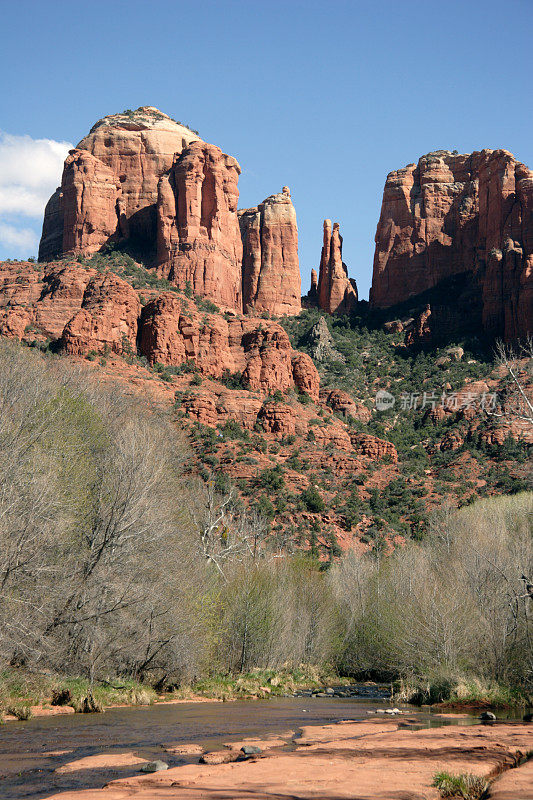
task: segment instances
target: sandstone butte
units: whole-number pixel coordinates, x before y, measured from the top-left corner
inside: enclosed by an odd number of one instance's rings
[[[204,756],[205,764],[188,764],[148,775],[135,775],[111,781],[103,788],[59,792],[49,800],[121,800],[126,798],[172,800],[222,800],[229,797],[240,800],[281,800],[288,797],[309,800],[326,797],[341,800],[440,800],[440,791],[432,785],[435,773],[445,771],[455,774],[467,772],[490,782],[487,797],[493,800],[533,800],[532,761],[522,763],[525,755],[533,746],[532,725],[497,723],[493,725],[459,726],[454,725],[420,730],[410,729],[410,722],[369,721],[303,727],[299,736],[294,738],[291,750],[281,749],[285,740],[252,740],[230,744],[215,759]],[[132,773],[140,768],[131,753],[102,754],[96,766],[103,762],[106,766],[128,767]],[[238,761],[238,748],[246,744],[259,746],[262,754]],[[72,760],[72,770],[88,769],[93,765],[81,760]],[[65,772],[70,768],[67,763],[57,769]]]
[[[271,315],[296,314],[301,310],[297,220],[288,188],[268,198],[259,206],[238,213],[238,179],[241,171],[238,162],[214,145],[206,143],[194,132],[152,107],[145,107],[108,116],[98,121],[66,158],[61,184],[46,206],[38,260],[45,262],[63,255],[90,255],[110,245],[127,245],[144,258],[151,267],[177,287],[207,298],[226,309]]]
[[[461,279],[465,297],[462,315],[479,315],[480,326],[491,336],[502,336],[507,340],[526,337],[533,332],[533,173],[507,150],[485,150],[466,155],[448,151],[436,151],[420,158],[418,163],[390,173],[385,184],[380,220],[377,227],[372,286],[370,300],[373,307],[385,309],[440,286],[444,287],[445,302],[453,306],[457,298],[448,286]]]
[[[298,255],[298,233],[295,208],[292,203],[289,188],[285,186],[281,193],[270,196],[256,207],[239,211],[239,220],[244,250],[243,257],[243,301],[244,311],[269,312],[277,316],[298,314],[301,309],[301,282]]]

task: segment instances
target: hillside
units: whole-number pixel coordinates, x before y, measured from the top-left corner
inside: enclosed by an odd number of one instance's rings
[[[531,486],[532,427],[512,414],[512,389],[505,369],[495,363],[493,349],[475,336],[437,346],[412,337],[417,325],[409,322],[407,334],[370,312],[364,302],[356,305],[351,316],[332,316],[311,308],[289,318],[255,317],[219,310],[213,302],[181,291],[123,253],[114,251],[42,264],[5,262],[0,267],[0,333],[87,364],[100,382],[114,380],[159,406],[173,409],[174,425],[185,432],[195,453],[186,469],[213,483],[218,493],[255,509],[282,550],[304,549],[328,561],[350,546],[386,549],[408,537],[423,538],[433,512],[444,504],[459,507],[481,496],[512,493]],[[396,400],[393,409],[377,410],[376,393],[388,390]],[[530,362],[522,361],[523,383],[531,391]],[[491,415],[503,407],[510,411],[502,417]]]

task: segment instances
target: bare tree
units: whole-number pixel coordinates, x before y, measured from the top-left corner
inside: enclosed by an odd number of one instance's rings
[[[499,418],[521,420],[533,426],[533,394],[528,385],[533,373],[533,338],[528,338],[525,344],[519,344],[517,348],[506,345],[501,341],[496,343],[496,355],[497,361],[505,370],[511,385],[511,395],[508,400],[516,405],[514,409],[507,408],[487,411],[490,415]]]

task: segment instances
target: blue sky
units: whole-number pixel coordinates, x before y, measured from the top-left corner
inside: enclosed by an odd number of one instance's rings
[[[60,180],[61,161],[68,142],[77,143],[99,117],[125,109],[151,104],[199,130],[201,136],[236,157],[242,166],[240,207],[254,205],[289,184],[299,221],[300,257],[304,292],[308,288],[310,268],[318,266],[324,217],[339,221],[344,239],[344,259],[364,298],[370,285],[375,232],[386,174],[435,149],[471,150],[504,147],[533,167],[532,60],[533,0],[471,0],[436,2],[430,0],[302,2],[291,0],[262,3],[238,0],[173,2],[169,0],[108,0],[73,6],[55,0],[1,2],[3,39],[0,51],[0,258],[34,255],[44,195]]]

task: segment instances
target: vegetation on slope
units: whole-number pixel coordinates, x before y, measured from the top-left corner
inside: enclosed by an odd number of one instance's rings
[[[4,342],[0,348],[0,464],[4,478],[0,500],[1,549],[0,655],[6,687],[28,672],[82,679],[81,687],[101,703],[96,687],[110,684],[136,692],[131,680],[178,691],[197,686],[215,694],[224,676],[254,676],[254,670],[295,670],[303,663],[356,678],[403,679],[406,684],[446,682],[451,694],[459,682],[502,683],[522,695],[533,688],[531,615],[521,576],[533,574],[532,493],[488,499],[455,513],[449,506],[433,519],[423,543],[413,542],[387,557],[378,549],[361,556],[350,551],[325,570],[313,555],[283,553],[261,516],[248,511],[234,498],[184,471],[191,454],[181,434],[163,413],[140,405],[115,387],[107,391],[63,359]],[[264,476],[274,496],[280,487],[277,475]],[[18,704],[25,705],[24,690],[18,689]],[[259,673],[259,680],[268,680],[272,673]]]

